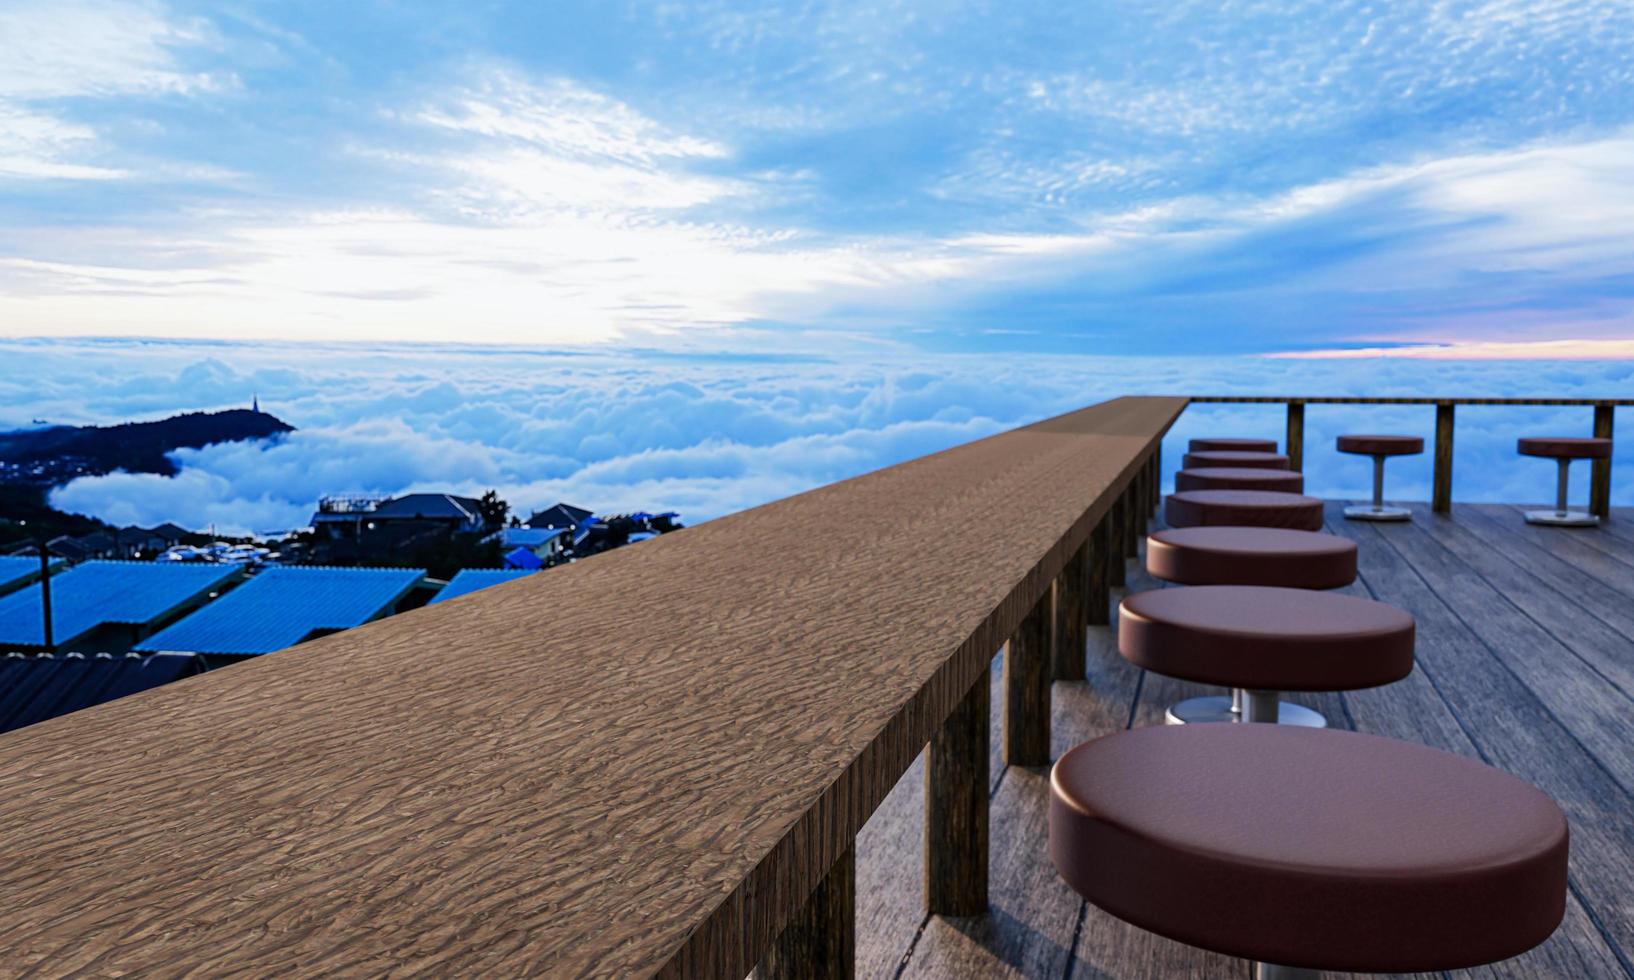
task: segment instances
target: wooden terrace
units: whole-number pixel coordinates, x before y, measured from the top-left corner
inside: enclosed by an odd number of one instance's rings
[[[1112,978],[1247,976],[1247,965],[1163,940],[1087,907],[1053,872],[1044,846],[1049,762],[1071,744],[1128,726],[1151,724],[1192,686],[1138,670],[1115,655],[1110,613],[1124,590],[1151,587],[1134,556],[1158,495],[1162,440],[1188,398],[1120,398],[534,576],[0,737],[0,975],[418,975],[630,977],[989,976]],[[1609,510],[1609,465],[1593,487],[1610,520],[1589,532],[1527,526],[1511,506],[1419,505],[1411,525],[1357,525],[1330,514],[1330,530],[1359,540],[1362,580],[1353,589],[1408,609],[1418,620],[1418,666],[1405,682],[1308,700],[1337,724],[1475,756],[1539,785],[1572,821],[1571,895],[1565,923],[1543,947],[1488,969],[1503,976],[1634,977],[1634,569],[1634,512]],[[1614,402],[1584,402],[1609,434]]]

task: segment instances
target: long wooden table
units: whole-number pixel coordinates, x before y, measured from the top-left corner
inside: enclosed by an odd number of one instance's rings
[[[596,976],[666,975],[743,976],[850,847],[858,828],[985,672],[995,651],[1020,627],[1117,502],[1150,504],[1155,452],[1185,398],[1120,398],[567,566],[0,737],[0,973],[312,974],[406,972]]]

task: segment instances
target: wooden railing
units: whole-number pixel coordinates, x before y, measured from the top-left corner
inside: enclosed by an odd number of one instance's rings
[[[1241,396],[1198,396],[1190,398],[1191,403],[1269,403],[1286,405],[1286,452],[1293,470],[1302,470],[1305,405],[1313,404],[1400,405],[1432,405],[1436,406],[1431,509],[1437,512],[1450,512],[1452,500],[1452,471],[1455,407],[1461,405],[1506,406],[1581,406],[1593,408],[1593,436],[1612,439],[1615,407],[1634,405],[1634,399],[1524,398],[1342,397]],[[1605,520],[1610,515],[1611,459],[1593,461],[1590,492],[1590,512]],[[1538,433],[1542,435],[1559,435],[1563,433]]]
[[[1157,496],[1160,440],[1187,403],[1183,398],[1121,398],[580,562],[0,737],[0,963],[38,973],[297,974],[416,972],[433,974],[740,977],[759,962],[768,976],[843,974],[850,941],[854,835],[927,743],[926,900],[929,912],[977,913],[987,906],[988,669],[1006,641],[1002,744],[1009,763],[1048,764],[1050,677],[1081,674],[1085,623],[1107,621],[1107,585],[1118,584]]]

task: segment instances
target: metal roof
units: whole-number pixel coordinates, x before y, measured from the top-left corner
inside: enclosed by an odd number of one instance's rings
[[[463,521],[474,522],[481,520],[480,502],[476,500],[445,493],[413,493],[383,502],[372,511],[362,516],[369,518],[427,518],[444,519],[455,518]]]
[[[514,528],[505,528],[495,532],[483,540],[497,540],[502,547],[511,548],[517,547],[536,548],[546,544],[553,539],[568,533],[566,528],[545,528],[518,527]]]
[[[27,556],[0,556],[0,593],[3,593],[34,576],[38,575],[40,568],[40,561],[37,555]],[[54,570],[59,569],[63,563],[60,559],[51,559],[51,565]]]
[[[240,566],[197,563],[161,563],[118,561],[89,561],[50,577],[54,641],[61,647],[104,623],[151,624],[193,602],[241,572]],[[41,613],[41,585],[36,583],[0,598],[0,646],[8,645],[38,647],[44,644]]]
[[[136,645],[140,650],[247,655],[269,653],[297,644],[315,632],[341,630],[361,625],[389,611],[404,595],[424,578],[425,572],[417,569],[339,568],[316,566],[279,566],[265,570],[225,596]]]
[[[434,604],[495,585],[531,574],[536,570],[530,569],[465,569],[458,572],[449,582],[428,604]]]
[[[158,686],[203,670],[197,657],[181,654],[127,655],[112,657],[104,653],[85,658],[77,654],[57,656],[43,654],[25,657],[16,655],[0,657],[0,733]]]

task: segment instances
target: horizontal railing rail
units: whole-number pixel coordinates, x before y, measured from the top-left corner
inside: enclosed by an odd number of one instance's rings
[[[769,977],[839,969],[850,944],[854,835],[927,744],[926,903],[928,912],[973,914],[986,908],[989,668],[1006,642],[1002,742],[1008,763],[1048,764],[1051,677],[1081,676],[1086,626],[1108,619],[1108,596],[1157,501],[1160,444],[1186,398],[1120,398],[579,562],[0,737],[0,946],[6,963],[42,973],[446,973],[738,977],[760,962]]]
[[[1293,470],[1302,470],[1305,406],[1312,404],[1381,405],[1431,405],[1436,406],[1431,507],[1434,512],[1449,513],[1452,505],[1453,444],[1456,406],[1508,406],[1525,407],[1580,406],[1593,408],[1592,431],[1594,436],[1608,439],[1613,437],[1615,408],[1621,406],[1634,406],[1634,398],[1493,398],[1469,397],[1252,396],[1191,396],[1190,403],[1253,404],[1282,404],[1286,406],[1285,450]],[[1595,459],[1592,464],[1589,511],[1605,521],[1610,515],[1612,460]]]

